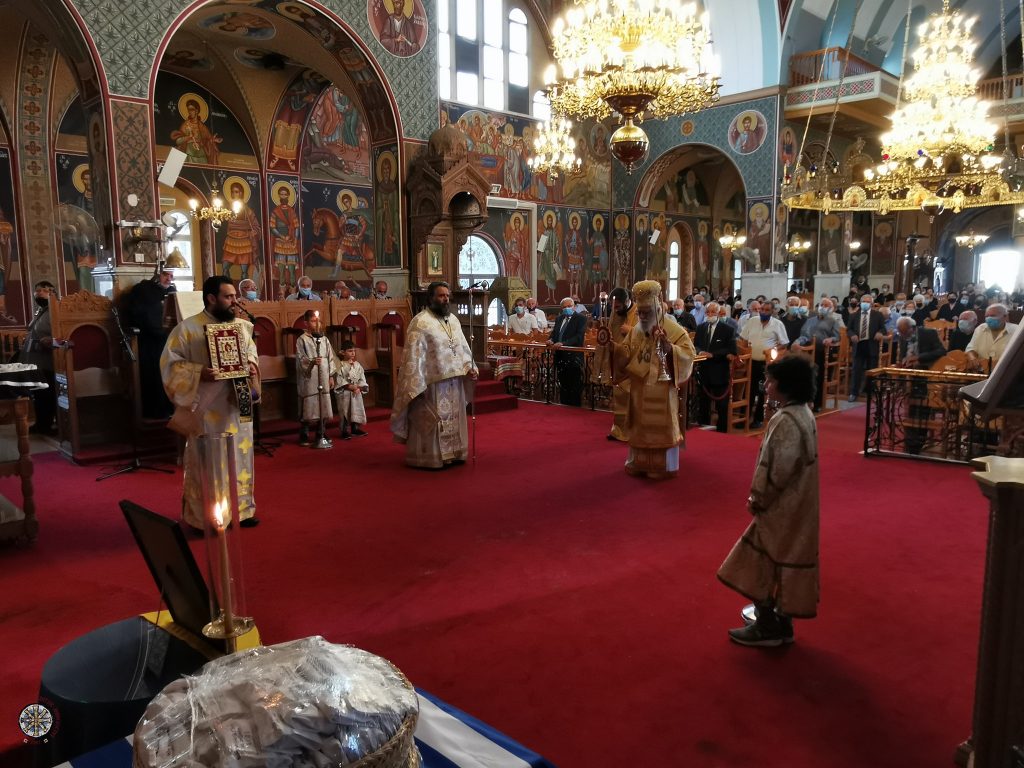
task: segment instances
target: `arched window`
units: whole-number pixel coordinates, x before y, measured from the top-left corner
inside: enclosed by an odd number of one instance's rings
[[[482,106],[489,109],[529,114],[531,104],[529,90],[529,26],[526,12],[513,6],[506,15],[504,0],[438,0],[438,58],[440,99],[451,99],[467,105]]]
[[[192,245],[191,218],[185,211],[176,209],[169,212],[174,220],[174,228],[168,230],[168,237],[166,241],[166,258],[177,249],[187,264],[187,268],[173,268],[173,283],[179,291],[191,291],[195,290],[194,279]]]
[[[679,297],[680,250],[680,242],[677,236],[673,232],[673,237],[669,245],[669,272],[668,301],[672,301]]]
[[[532,116],[542,121],[550,120],[551,116],[551,110],[550,101],[544,92],[539,90],[534,93],[533,101]]]
[[[483,283],[484,287],[488,286],[501,274],[501,270],[498,254],[485,239],[471,234],[459,255],[459,286],[464,289],[475,283]],[[495,325],[504,323],[505,313],[499,301],[491,301],[488,311],[487,325]]]

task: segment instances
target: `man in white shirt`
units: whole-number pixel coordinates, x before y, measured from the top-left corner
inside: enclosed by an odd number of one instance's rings
[[[978,326],[975,330],[965,350],[970,362],[976,367],[980,367],[981,360],[991,360],[993,365],[997,362],[1005,351],[1013,335],[1018,332],[1019,326],[1008,322],[1008,309],[1005,305],[997,303],[987,307],[985,311],[985,323]]]
[[[750,318],[744,323],[739,336],[751,344],[752,359],[749,407],[753,416],[752,428],[758,428],[763,425],[764,407],[764,397],[761,384],[764,375],[766,355],[773,349],[780,349],[789,345],[789,339],[784,325],[775,315],[771,304],[754,301],[750,306]]]
[[[535,316],[527,312],[526,299],[520,298],[515,301],[513,313],[509,315],[507,327],[510,333],[523,334],[529,334],[538,329],[537,320]]]
[[[549,325],[547,317],[544,311],[539,308],[536,298],[531,296],[526,301],[526,308],[527,313],[533,316],[537,320],[538,326],[541,330],[547,329]]]

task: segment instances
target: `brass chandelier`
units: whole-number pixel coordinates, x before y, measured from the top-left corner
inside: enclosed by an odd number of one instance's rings
[[[710,36],[707,13],[698,14],[695,4],[682,5],[671,0],[589,0],[585,5],[576,0],[576,5],[555,21],[552,30],[554,54],[559,66],[550,66],[545,77],[553,114],[601,120],[615,113],[624,121],[610,139],[611,153],[625,165],[628,173],[645,158],[650,144],[643,130],[636,125],[646,117],[657,118],[697,112],[713,104],[719,97],[719,78],[711,72]]]
[[[202,221],[209,221],[214,229],[219,229],[223,222],[233,219],[243,209],[241,200],[233,200],[231,207],[225,207],[223,199],[217,189],[213,187],[210,197],[210,206],[200,206],[197,198],[190,198],[189,203],[192,215]]]
[[[550,120],[538,125],[534,145],[534,151],[528,162],[529,167],[536,173],[547,173],[550,180],[554,180],[562,173],[572,173],[579,170],[582,161],[576,154],[576,141],[571,134],[572,123],[567,119],[553,116]]]
[[[970,31],[976,19],[965,19],[959,11],[950,11],[949,0],[943,0],[942,10],[919,27],[920,45],[913,55],[914,73],[901,81],[890,131],[880,137],[882,150],[880,162],[864,152],[864,141],[858,138],[843,164],[826,156],[805,159],[806,164],[784,169],[781,198],[790,207],[824,211],[872,211],[884,214],[892,211],[921,209],[933,217],[947,208],[959,213],[963,208],[1024,203],[1024,178],[1019,171],[1020,163],[1008,148],[1004,156],[993,153],[997,126],[988,120],[989,104],[977,98],[978,71],[973,66],[975,44]],[[905,25],[904,60],[909,39],[909,24]],[[836,98],[836,111],[845,73],[844,66]]]

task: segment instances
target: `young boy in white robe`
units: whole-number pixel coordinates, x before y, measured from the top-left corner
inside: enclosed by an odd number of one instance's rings
[[[306,330],[296,343],[296,378],[300,403],[300,415],[301,423],[299,441],[300,446],[310,446],[309,428],[315,426],[318,446],[325,447],[326,422],[333,417],[330,394],[335,385],[337,369],[337,359],[328,338],[323,334],[323,322],[318,311],[310,310],[304,314]]]
[[[363,394],[369,391],[364,370],[356,358],[356,348],[352,341],[346,341],[341,346],[341,360],[336,373],[336,400],[341,426],[341,439],[348,440],[352,436],[364,436],[368,433],[360,427],[366,422]]]

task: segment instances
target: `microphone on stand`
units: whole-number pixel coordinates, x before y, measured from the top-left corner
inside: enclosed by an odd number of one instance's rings
[[[240,304],[236,301],[232,302],[232,307],[239,310],[246,316],[249,321],[255,325],[256,321],[255,316],[247,310],[244,306]]]

